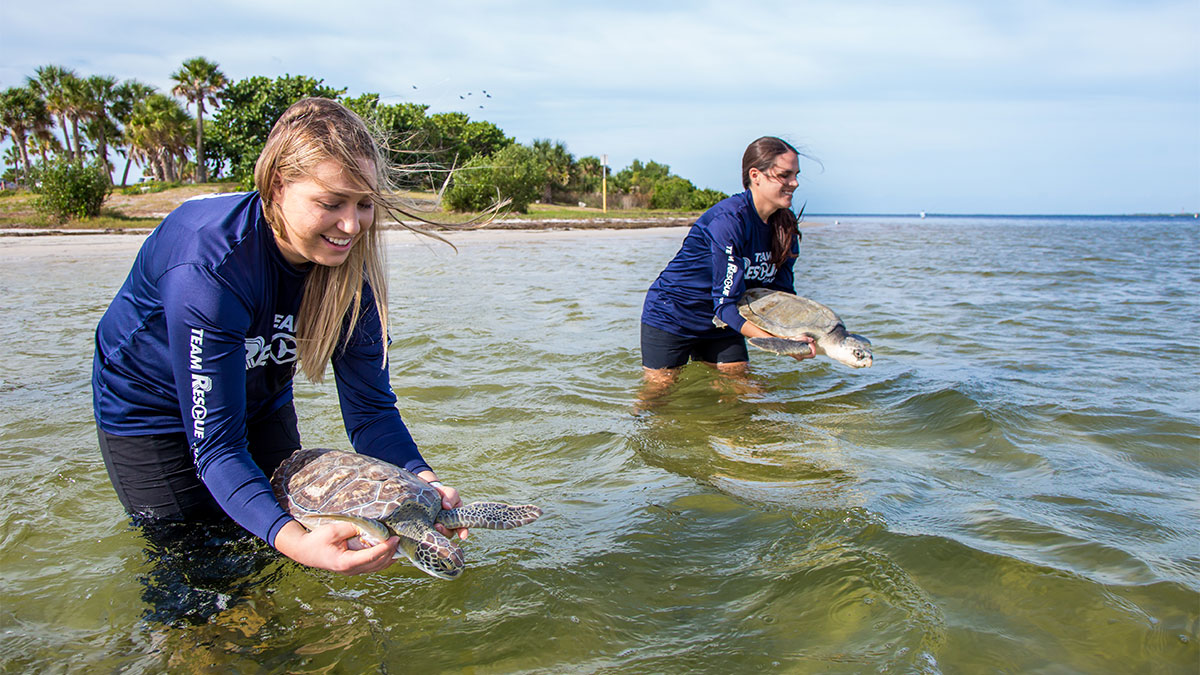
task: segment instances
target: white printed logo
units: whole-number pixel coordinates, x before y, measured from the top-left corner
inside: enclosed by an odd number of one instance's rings
[[[737,269],[736,264],[731,261],[727,264],[727,273],[723,285],[723,296],[729,296]]]
[[[266,342],[262,336],[256,336],[245,341],[246,359],[246,369],[248,370],[265,364],[269,356],[269,353],[266,347]]]
[[[277,364],[291,363],[297,360],[297,344],[294,336],[287,333],[276,333],[272,339],[270,358]]]
[[[294,319],[292,315],[275,315],[274,326],[279,332],[274,333],[269,344],[265,338],[261,336],[246,339],[245,343],[246,355],[246,370],[266,365],[269,360],[277,364],[284,364],[293,362],[297,360],[297,343],[294,334]]]
[[[777,272],[777,266],[769,261],[770,254],[766,252],[759,252],[754,254],[755,258],[753,265],[750,259],[746,258],[742,258],[745,269],[744,278],[748,281],[770,281],[774,279]]]
[[[205,422],[208,412],[206,405],[206,395],[212,388],[212,381],[210,377],[193,373],[191,382],[193,407],[191,411],[193,420],[193,436],[198,439],[203,439],[205,434]]]

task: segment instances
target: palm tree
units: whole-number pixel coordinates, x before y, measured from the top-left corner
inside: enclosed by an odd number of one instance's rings
[[[64,152],[63,146],[54,135],[49,124],[33,130],[30,137],[30,149],[40,155],[42,167],[49,165],[49,154],[52,153],[57,156],[61,156]]]
[[[132,156],[144,166],[148,167],[156,180],[175,181],[179,179],[178,168],[186,158],[188,147],[188,131],[191,121],[187,111],[175,100],[162,94],[154,93],[135,105],[126,130]]]
[[[114,138],[118,132],[113,118],[114,108],[118,101],[117,80],[113,76],[90,76],[85,82],[88,96],[87,122],[85,128],[87,135],[95,141],[97,155],[103,166],[106,179],[111,182],[111,167],[108,157],[108,140]]]
[[[136,80],[126,80],[116,87],[116,95],[112,110],[113,119],[122,127],[122,133],[113,139],[120,154],[126,158],[126,163],[122,174],[121,187],[126,186],[129,172],[135,156],[127,131],[136,106],[156,91],[154,87]]]
[[[599,192],[604,170],[600,159],[594,156],[586,156],[581,158],[573,165],[571,173],[570,186],[577,191],[585,193],[592,192]]]
[[[47,65],[35,69],[36,77],[27,78],[29,87],[43,98],[50,113],[58,118],[59,126],[62,130],[65,150],[67,155],[71,155],[72,148],[68,134],[67,118],[66,114],[67,104],[64,82],[76,76],[74,71],[57,65]]]
[[[12,166],[11,172],[14,176],[20,171],[21,165],[20,152],[16,145],[12,145],[4,153],[3,157],[0,161],[0,168],[7,166]],[[5,133],[0,134],[0,141],[8,136],[6,131]],[[4,171],[5,175],[8,175],[8,171]]]
[[[203,149],[203,118],[206,100],[214,106],[220,105],[218,95],[228,84],[227,80],[216,64],[209,61],[203,57],[197,57],[184,61],[180,70],[172,74],[172,78],[178,84],[171,90],[174,95],[179,96],[196,105],[196,139],[195,148],[196,170],[196,182],[201,183],[207,180]]]
[[[28,87],[12,87],[0,94],[0,124],[12,137],[24,170],[23,179],[28,183],[32,169],[29,158],[27,141],[29,134],[41,127],[48,127],[50,123],[50,115],[43,100]]]
[[[532,144],[532,148],[543,167],[546,177],[542,187],[543,193],[542,202],[549,205],[556,190],[564,190],[567,186],[570,178],[571,168],[574,162],[574,158],[560,140],[552,142],[547,139],[535,139]]]
[[[92,101],[87,81],[78,77],[72,72],[61,81],[64,105],[64,113],[71,126],[72,147],[74,158],[77,164],[82,164],[83,158],[83,151],[80,135],[80,121],[86,122],[91,116],[94,105]]]

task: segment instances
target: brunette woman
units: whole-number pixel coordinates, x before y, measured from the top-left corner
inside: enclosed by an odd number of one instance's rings
[[[742,159],[742,183],[745,191],[718,202],[694,223],[679,251],[649,288],[642,311],[641,346],[645,380],[652,389],[673,383],[681,367],[693,359],[733,375],[746,372],[748,357],[745,337],[764,337],[770,334],[743,319],[737,311],[736,302],[747,288],[763,287],[795,293],[793,269],[800,248],[796,214],[792,210],[794,192],[798,186],[800,152],[782,139],[766,136],[749,144]],[[716,327],[713,318],[718,318],[727,326]],[[813,358],[812,352],[795,358]]]

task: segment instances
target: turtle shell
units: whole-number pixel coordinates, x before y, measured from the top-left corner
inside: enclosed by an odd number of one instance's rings
[[[807,335],[822,337],[836,330],[843,322],[830,308],[816,301],[792,294],[765,288],[751,288],[746,291],[738,302],[739,313],[747,320],[774,335],[786,338],[793,338]]]
[[[304,523],[306,517],[333,514],[350,515],[382,521],[402,507],[409,514],[425,518],[430,524],[441,507],[441,497],[437,490],[407,470],[377,459],[351,452],[326,449],[305,449],[296,452],[279,466],[272,478],[272,487],[277,500],[294,517]]]

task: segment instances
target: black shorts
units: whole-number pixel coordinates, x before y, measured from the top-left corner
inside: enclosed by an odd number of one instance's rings
[[[745,339],[742,335],[735,333],[725,337],[711,338],[691,338],[681,337],[642,322],[641,327],[641,349],[643,367],[653,369],[676,368],[685,365],[689,359],[710,363],[731,363],[748,361],[748,354]]]
[[[181,432],[140,436],[116,436],[98,428],[99,444],[110,479],[125,510],[137,519],[190,521],[219,519],[224,514],[207,488],[199,478],[186,434]],[[248,446],[253,459],[268,478],[284,459],[301,447],[298,423],[293,404],[289,402],[274,412],[253,421],[247,425]]]

